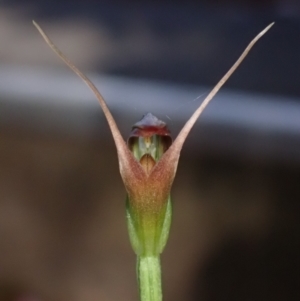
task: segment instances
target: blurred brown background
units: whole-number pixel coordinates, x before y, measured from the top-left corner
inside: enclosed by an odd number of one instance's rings
[[[170,5],[166,2],[74,1],[1,1],[0,11],[0,301],[113,300],[138,300],[135,270],[135,257],[130,247],[126,230],[124,201],[125,193],[119,174],[115,148],[106,123],[94,97],[52,54],[31,24],[32,19],[37,20],[59,46],[83,70],[91,73],[110,106],[125,138],[131,127],[147,110],[168,122],[174,136],[211,87],[224,74],[253,36],[273,20],[277,24],[257,45],[220,95],[216,98],[193,130],[183,151],[173,189],[174,211],[170,240],[162,257],[164,300],[229,300],[299,300],[299,278],[300,124],[299,55],[300,9],[297,1],[209,1],[179,3]]]

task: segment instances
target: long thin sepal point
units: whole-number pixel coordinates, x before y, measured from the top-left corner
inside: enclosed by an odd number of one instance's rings
[[[171,148],[175,150],[176,149],[179,155],[180,151],[185,140],[188,134],[198,118],[207,106],[212,99],[217,93],[238,67],[247,55],[251,49],[256,43],[274,24],[274,22],[269,25],[256,36],[248,45],[244,51],[233,65],[212,90],[197,109],[186,123],[180,132],[173,144]]]
[[[114,136],[116,136],[117,140],[123,139],[119,131],[114,119],[109,110],[106,103],[101,94],[92,82],[70,61],[68,57],[63,54],[58,48],[50,39],[47,35],[35,21],[33,19],[33,24],[37,29],[46,42],[50,47],[58,56],[59,58],[63,60],[68,67],[81,78],[88,87],[93,91],[97,98],[107,119],[112,132]]]
[[[128,149],[126,144],[110,111],[104,99],[99,91],[96,87],[87,76],[82,73],[70,60],[67,56],[63,54],[36,22],[33,19],[33,23],[45,41],[49,46],[55,53],[74,73],[80,77],[83,81],[92,91],[95,95],[103,111],[108,123],[112,133],[116,146],[118,154],[119,160],[120,169],[122,176],[124,171],[127,171],[127,173],[135,172],[136,175],[140,174],[140,177],[145,177],[144,173],[142,169],[131,153]]]

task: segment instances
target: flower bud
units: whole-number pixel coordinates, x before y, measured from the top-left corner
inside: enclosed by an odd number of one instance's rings
[[[168,236],[171,218],[171,202],[169,197],[162,203],[159,195],[154,187],[152,188],[152,181],[146,181],[146,183],[141,184],[142,188],[141,199],[137,200],[131,200],[129,196],[127,199],[127,218],[130,237],[133,248],[138,255],[156,255],[161,252],[166,242]],[[156,164],[162,156],[168,149],[172,143],[169,130],[164,122],[158,119],[149,112],[138,122],[134,125],[128,140],[128,147],[147,175],[149,175]]]

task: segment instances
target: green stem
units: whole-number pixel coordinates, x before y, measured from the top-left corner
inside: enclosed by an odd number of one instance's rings
[[[142,301],[162,301],[161,277],[161,271],[160,260],[159,256],[138,256],[137,264],[138,282],[139,280],[140,300]]]

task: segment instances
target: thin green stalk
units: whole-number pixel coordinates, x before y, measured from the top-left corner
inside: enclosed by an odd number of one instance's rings
[[[138,256],[137,265],[137,272],[139,285],[140,297],[140,301],[162,301],[161,275],[160,256]]]

